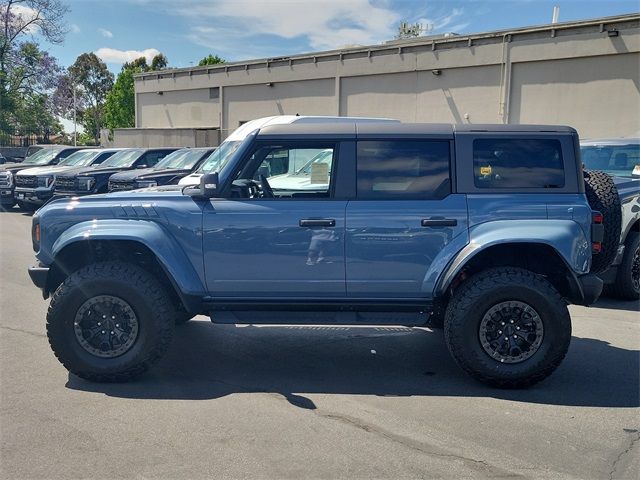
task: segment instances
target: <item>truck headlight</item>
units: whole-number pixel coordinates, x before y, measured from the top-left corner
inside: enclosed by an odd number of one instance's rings
[[[95,178],[91,177],[79,177],[78,180],[78,189],[84,191],[91,191],[95,185]]]
[[[13,173],[9,171],[5,171],[4,174],[7,182],[7,186],[10,187],[14,186],[13,185],[14,179]]]
[[[55,181],[55,177],[53,176],[40,176],[36,179],[38,180],[38,187],[43,187],[47,188],[51,187],[54,183]]]
[[[153,187],[157,186],[157,181],[153,180],[143,180],[141,181],[137,181],[136,184],[137,188],[146,188]]]

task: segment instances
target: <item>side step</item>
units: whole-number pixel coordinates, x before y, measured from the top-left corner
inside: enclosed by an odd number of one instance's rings
[[[204,310],[208,311],[212,322],[223,324],[308,324],[355,325],[355,324],[378,325],[422,326],[426,324],[431,310],[431,305],[426,301],[406,300],[348,300],[316,299],[310,300],[294,299],[254,299],[245,301],[238,299],[207,298],[204,303]]]

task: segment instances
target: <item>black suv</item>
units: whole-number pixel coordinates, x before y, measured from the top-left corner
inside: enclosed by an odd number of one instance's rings
[[[202,162],[216,149],[214,148],[185,148],[174,152],[168,155],[153,167],[147,169],[127,171],[115,174],[110,177],[108,188],[109,192],[129,190],[151,187],[162,185],[176,184],[180,179],[199,167]]]
[[[96,167],[81,167],[66,172],[57,176],[55,196],[81,196],[107,192],[109,179],[114,174],[125,170],[144,169],[155,166],[162,159],[180,148],[132,148],[117,153]]]

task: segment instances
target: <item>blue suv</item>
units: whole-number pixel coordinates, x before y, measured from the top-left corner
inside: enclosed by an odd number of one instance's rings
[[[170,186],[52,201],[33,215],[33,245],[39,265],[28,269],[34,284],[52,297],[47,316],[47,336],[57,357],[70,372],[93,381],[125,381],[147,370],[168,348],[176,325],[198,314],[209,315],[214,323],[293,324],[443,325],[446,343],[455,361],[472,376],[493,386],[524,387],[547,377],[563,360],[572,337],[568,303],[591,305],[601,293],[602,282],[591,269],[592,262],[603,250],[607,218],[588,204],[576,130],[560,126],[449,125],[326,119],[322,122],[300,122],[263,125],[217,148],[216,169],[202,174],[197,185]],[[286,175],[308,175],[302,182],[287,181],[283,189],[269,179]],[[322,153],[323,162],[309,162]]]

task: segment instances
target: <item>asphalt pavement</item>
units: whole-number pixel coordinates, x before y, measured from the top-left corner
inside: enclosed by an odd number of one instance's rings
[[[527,390],[498,390],[476,383],[455,365],[444,344],[442,332],[418,328],[261,326],[213,326],[205,316],[178,328],[170,351],[154,369],[130,384],[94,384],[68,374],[51,353],[44,331],[47,303],[29,279],[25,268],[34,262],[30,239],[30,217],[15,210],[0,213],[0,479],[145,478],[390,478],[632,478],[640,478],[640,317],[637,303],[602,300],[592,308],[572,306],[573,338],[567,359],[551,377]]]

